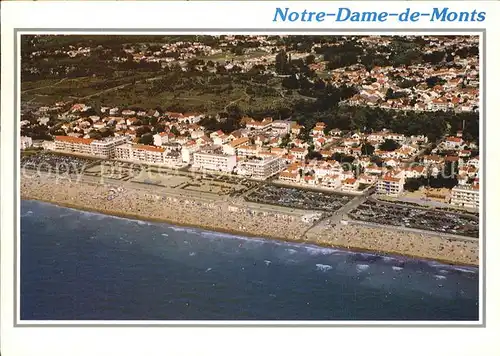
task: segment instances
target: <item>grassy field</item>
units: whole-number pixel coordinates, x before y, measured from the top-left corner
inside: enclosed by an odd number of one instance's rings
[[[159,108],[180,112],[197,111],[209,114],[215,114],[237,108],[243,112],[273,110],[292,107],[296,101],[307,99],[299,95],[296,90],[284,90],[281,84],[283,79],[266,75],[237,73],[233,72],[220,73],[198,72],[193,71],[181,72],[174,68],[170,71],[160,68],[160,65],[138,64],[129,66],[118,64],[114,61],[80,57],[47,58],[29,57],[29,53],[36,49],[64,48],[70,44],[94,47],[98,45],[119,47],[129,43],[152,43],[166,41],[186,40],[186,36],[92,36],[75,37],[69,36],[48,36],[33,42],[28,38],[24,40],[26,57],[22,64],[27,73],[21,84],[22,101],[31,105],[52,105],[59,101],[83,102],[95,106],[140,107],[144,109]],[[243,55],[236,55],[227,50],[222,53],[198,57],[206,62],[210,60],[218,62],[229,61],[236,63],[264,56],[269,56],[269,53],[262,50],[251,50]],[[65,78],[64,68],[82,69],[71,78]],[[30,74],[31,69],[39,69],[40,77]],[[53,68],[59,77],[51,78]]]
[[[272,78],[266,83],[255,83],[236,80],[231,84],[231,74],[223,75],[226,79],[220,84],[211,83],[204,77],[182,80],[168,88],[158,89],[158,82],[166,78],[165,72],[148,72],[126,76],[122,76],[118,73],[115,78],[91,77],[83,77],[71,79],[30,81],[22,84],[22,102],[39,103],[45,105],[51,105],[58,101],[83,101],[99,106],[108,106],[154,108],[158,107],[175,109],[179,111],[199,111],[211,114],[222,112],[235,105],[244,111],[256,109],[267,110],[289,106],[298,100],[305,99],[293,91],[286,93],[281,87],[280,79]]]

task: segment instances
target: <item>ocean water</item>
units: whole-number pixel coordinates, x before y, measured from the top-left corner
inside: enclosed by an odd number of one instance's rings
[[[22,201],[21,227],[21,320],[28,320],[441,320],[445,321],[478,320],[478,268],[455,267],[433,262],[404,258],[352,252],[255,238],[247,238],[166,224],[143,222],[68,209],[33,201]]]

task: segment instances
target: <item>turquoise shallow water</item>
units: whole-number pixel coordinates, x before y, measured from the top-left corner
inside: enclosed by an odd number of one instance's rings
[[[22,201],[21,226],[21,320],[284,320],[478,320],[478,295],[479,275],[477,268],[449,266],[435,262],[338,250],[271,240],[242,237],[196,229],[110,217],[32,201]]]

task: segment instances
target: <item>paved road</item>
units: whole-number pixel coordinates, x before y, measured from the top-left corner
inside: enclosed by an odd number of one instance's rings
[[[303,236],[313,232],[317,229],[321,230],[328,226],[333,226],[339,224],[341,220],[347,219],[347,215],[368,199],[369,194],[364,194],[362,195],[356,196],[338,210],[332,214],[326,214],[323,218],[319,220],[312,226],[304,231]]]

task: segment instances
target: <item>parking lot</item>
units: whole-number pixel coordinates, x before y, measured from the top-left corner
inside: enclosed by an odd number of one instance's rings
[[[25,169],[54,174],[80,174],[94,166],[98,163],[98,161],[74,156],[60,155],[52,153],[47,153],[43,152],[35,155],[31,155],[21,158],[21,170]]]
[[[390,204],[385,204],[373,201],[367,201],[349,214],[352,219],[366,222],[410,228],[451,234],[479,238],[479,221],[478,217],[471,215],[456,214],[448,212],[429,209],[422,209],[409,206]]]
[[[336,211],[350,201],[352,197],[334,193],[300,189],[291,187],[286,187],[270,185],[262,185],[250,194],[246,199],[252,202],[265,204],[285,206],[291,208],[310,210],[318,210],[332,212]]]

